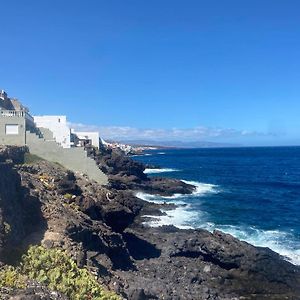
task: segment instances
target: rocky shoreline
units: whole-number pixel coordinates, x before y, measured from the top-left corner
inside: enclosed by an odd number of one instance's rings
[[[0,258],[1,264],[16,264],[21,256],[30,244],[40,244],[47,248],[59,248],[65,250],[80,267],[84,267],[97,276],[100,283],[119,294],[125,299],[137,300],[150,299],[166,299],[170,300],[197,299],[300,299],[300,267],[292,265],[270,249],[256,247],[218,231],[211,233],[205,230],[184,230],[169,226],[154,228],[144,225],[143,215],[159,215],[162,207],[172,209],[171,205],[156,205],[137,198],[132,191],[143,191],[149,193],[164,195],[171,195],[175,193],[193,193],[194,187],[174,180],[158,179],[150,179],[143,173],[145,166],[115,152],[103,149],[89,153],[97,162],[100,168],[109,176],[110,182],[109,187],[103,187],[83,176],[74,174],[58,165],[41,160],[28,164],[22,163],[26,148],[2,147],[0,151]],[[63,295],[48,292],[47,287],[36,285],[21,289],[0,289],[0,299],[65,299]]]
[[[195,186],[183,182],[179,180],[167,178],[159,177],[152,178],[147,176],[144,172],[146,168],[152,167],[154,166],[148,166],[133,160],[130,157],[126,156],[120,151],[102,148],[97,151],[90,151],[89,154],[97,163],[99,167],[109,178],[109,188],[119,190],[124,190],[139,191],[166,196],[171,196],[175,194],[190,194],[195,191]]]

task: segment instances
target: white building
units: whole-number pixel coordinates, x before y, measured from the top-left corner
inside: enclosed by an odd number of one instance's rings
[[[79,147],[83,147],[89,144],[95,147],[99,148],[100,141],[99,132],[80,132],[70,128],[68,124],[66,116],[34,116],[34,122],[38,128],[45,128],[49,130],[53,133],[53,137],[56,141],[58,143],[64,148]]]
[[[67,119],[66,116],[34,116],[34,121],[37,127],[49,129],[53,134],[53,136],[57,143],[58,143],[64,148],[70,148],[71,146],[71,131],[67,123]]]
[[[78,144],[74,146],[84,146],[85,142],[88,143],[89,143],[93,146],[98,148],[99,150],[100,139],[99,132],[79,132],[72,129],[71,132],[77,136],[78,140]]]

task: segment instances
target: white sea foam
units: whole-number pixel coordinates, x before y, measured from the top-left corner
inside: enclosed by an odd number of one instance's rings
[[[164,168],[158,169],[160,168],[148,168],[144,170],[144,173],[147,174],[154,174],[159,173],[174,172],[178,171],[180,170],[169,168]]]
[[[280,254],[287,260],[292,263],[296,265],[300,265],[300,250],[296,250],[295,249],[295,245],[292,245],[293,237],[291,233],[277,230],[264,230],[258,229],[254,227],[244,228],[236,226],[230,225],[220,225],[218,226],[212,223],[206,223],[199,227],[205,228],[210,231],[217,229],[230,234],[243,241],[245,241],[255,246],[263,247],[267,247]],[[300,243],[299,242],[299,247],[296,247],[299,249]]]
[[[161,155],[165,155],[167,153],[163,152],[158,152],[157,154]]]
[[[188,210],[187,207],[181,206],[179,206],[175,208],[177,209],[171,210],[162,210],[162,211],[167,214],[163,216],[144,216],[146,217],[150,217],[151,219],[150,221],[146,222],[148,226],[155,227],[159,227],[165,225],[173,225],[179,228],[184,229],[189,229],[194,228],[190,225],[190,222],[196,221],[199,217],[199,213],[191,210]]]
[[[193,185],[197,188],[196,189],[193,193],[193,195],[197,196],[206,194],[207,193],[214,193],[218,192],[217,186],[212,184],[203,183],[195,181],[180,180],[183,182],[187,184]]]
[[[160,203],[160,204],[165,202],[177,204],[186,204],[184,203],[186,202],[175,200],[180,198],[184,195],[180,194],[175,194],[171,196],[166,196],[154,195],[141,192],[137,192],[135,196],[145,201],[156,203]],[[174,201],[169,201],[172,200]]]
[[[188,228],[195,228],[195,227],[207,229],[208,231],[219,230],[232,235],[241,240],[249,243],[255,246],[267,247],[280,254],[288,261],[296,265],[300,265],[300,250],[294,250],[296,249],[300,249],[300,243],[295,247],[294,240],[295,240],[292,233],[278,230],[264,230],[253,227],[243,227],[231,225],[217,225],[211,222],[206,222],[204,213],[200,211],[193,211],[190,206],[183,201],[185,197],[191,197],[191,195],[186,195],[178,194],[168,197],[148,194],[140,192],[136,194],[136,196],[146,201],[157,203],[164,203],[162,202],[173,203],[179,205],[173,210],[161,210],[167,214],[163,216],[147,216],[152,218],[146,224],[152,227],[157,227],[165,225],[173,225],[179,228],[187,229]],[[198,196],[205,195],[206,193],[217,192],[217,188],[215,185],[205,184],[198,182],[183,181],[184,182],[195,185],[197,188],[193,195]]]
[[[149,202],[159,203],[166,202],[178,204],[184,204],[187,202],[180,201],[182,202],[176,201],[176,202],[173,200],[188,198],[192,196],[199,196],[204,195],[207,193],[213,193],[217,192],[217,186],[215,185],[203,183],[199,182],[182,180],[182,182],[193,185],[196,187],[195,191],[191,194],[179,194],[179,193],[168,196],[154,195],[141,192],[136,192],[136,197]],[[172,200],[174,201],[169,201]]]
[[[136,193],[136,196],[141,199],[149,202],[158,203],[170,203],[178,205],[175,209],[171,210],[166,210],[162,209],[161,211],[167,215],[161,216],[144,216],[147,217],[151,217],[151,221],[146,222],[149,226],[153,227],[157,227],[165,225],[173,225],[179,228],[193,228],[195,223],[201,218],[201,211],[193,211],[189,205],[184,200],[194,196],[200,196],[211,192],[215,192],[216,186],[214,185],[191,181],[183,181],[184,183],[195,185],[196,189],[193,194],[175,194],[171,196],[167,196],[153,195],[141,192]]]

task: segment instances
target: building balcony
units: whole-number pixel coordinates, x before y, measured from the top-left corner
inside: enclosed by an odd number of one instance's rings
[[[30,114],[25,111],[9,110],[2,110],[1,108],[0,113],[0,117],[7,117],[5,118],[14,117],[24,118],[28,121],[32,123],[34,123],[34,119],[33,118]]]

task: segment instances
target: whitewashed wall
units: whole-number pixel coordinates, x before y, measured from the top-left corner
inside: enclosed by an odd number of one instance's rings
[[[58,143],[64,148],[70,148],[71,146],[71,131],[68,125],[67,126],[67,121],[66,116],[34,116],[34,123],[35,121],[37,127],[47,128],[53,132],[53,135],[57,143]]]

